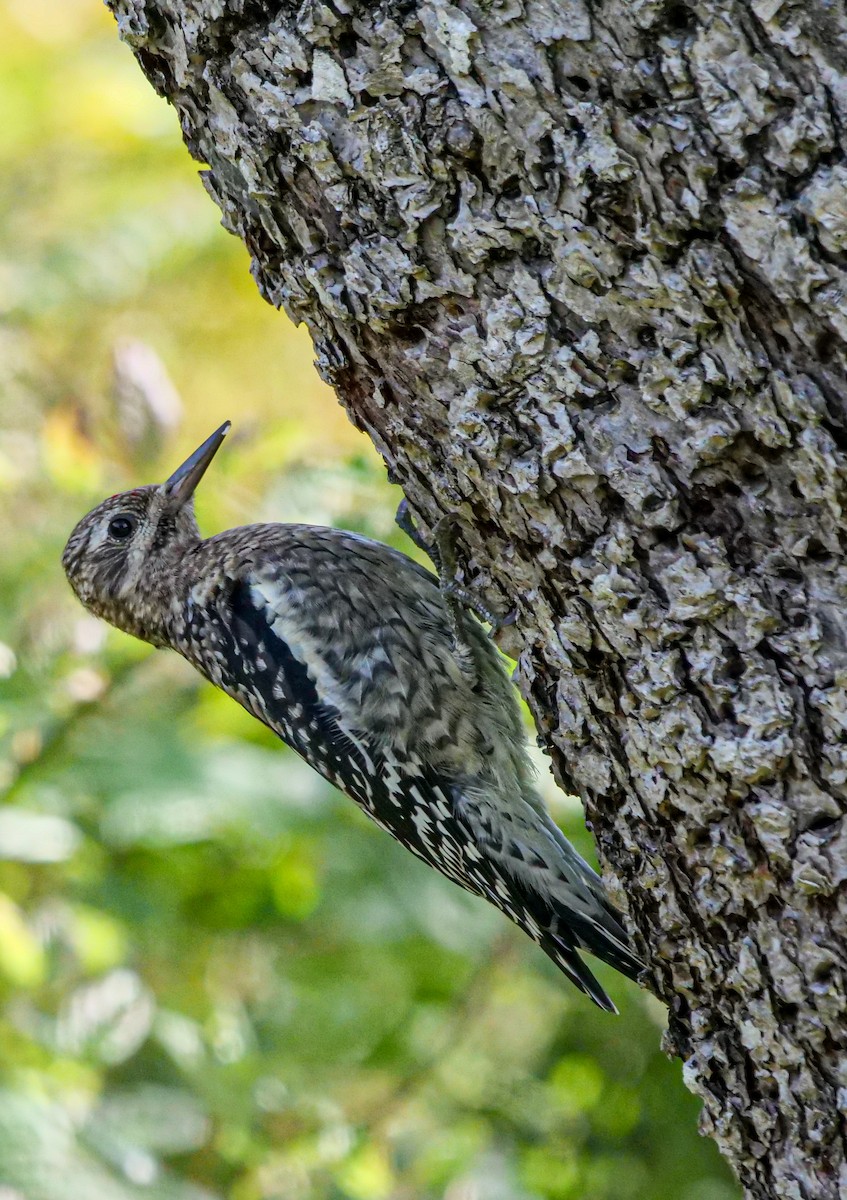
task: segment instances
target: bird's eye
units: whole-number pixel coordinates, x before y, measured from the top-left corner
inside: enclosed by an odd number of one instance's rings
[[[120,515],[113,518],[109,523],[108,528],[108,532],[111,537],[117,540],[125,540],[130,537],[135,528],[136,522],[132,517],[124,515]]]

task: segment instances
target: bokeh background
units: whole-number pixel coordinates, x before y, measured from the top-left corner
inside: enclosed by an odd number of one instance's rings
[[[312,367],[309,338],[259,300],[242,246],[223,232],[179,138],[175,115],[151,92],[98,0],[0,0],[0,751],[0,1185],[1,1200],[435,1200],[732,1200],[738,1193],[713,1145],[696,1134],[698,1106],[659,1047],[664,1012],[632,984],[598,971],[623,1010],[617,1021],[590,1007],[516,929],[405,854],[232,703],[196,678],[176,656],[152,652],[84,615],[63,581],[58,558],[75,520],[107,493],[163,477],[226,416],[237,423],[198,500],[200,523],[209,531],[256,519],[301,519],[343,525],[402,545],[392,521],[399,496]],[[559,821],[589,856],[578,807],[550,786],[547,795]]]

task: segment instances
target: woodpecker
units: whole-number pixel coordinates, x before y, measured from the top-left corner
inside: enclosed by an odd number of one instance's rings
[[[155,646],[171,648],[264,724],[412,853],[462,887],[492,903],[535,940],[572,982],[604,1010],[618,1011],[577,951],[587,950],[633,980],[644,970],[601,880],[553,823],[536,788],[515,690],[483,625],[469,613],[457,613],[456,591],[399,551],[352,532],[302,524],[255,524],[201,538],[194,513],[193,494],[231,426],[223,424],[163,484],[141,487],[107,499],[76,524],[63,553],[63,566],[73,590],[86,608],[118,628]]]

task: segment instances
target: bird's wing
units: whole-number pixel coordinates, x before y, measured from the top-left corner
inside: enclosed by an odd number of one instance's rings
[[[424,861],[474,893],[485,894],[484,888],[473,878],[472,857],[481,859],[455,809],[450,789],[412,753],[398,753],[381,739],[368,735],[345,717],[338,705],[341,692],[326,655],[306,654],[300,634],[292,635],[293,646],[283,635],[284,625],[275,619],[255,581],[248,578],[234,583],[218,603],[226,608],[216,623],[204,617],[204,628],[215,626],[213,661],[202,665],[205,674],[270,728],[330,782],[354,799],[368,816]]]

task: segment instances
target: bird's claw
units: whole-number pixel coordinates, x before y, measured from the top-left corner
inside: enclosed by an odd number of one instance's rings
[[[408,501],[404,498],[398,507],[395,517],[398,526],[434,563],[438,571],[441,590],[454,616],[454,625],[458,627],[460,623],[459,606],[470,611],[484,623],[490,626],[490,637],[494,638],[504,628],[516,622],[518,615],[517,609],[513,609],[503,617],[499,617],[456,580],[458,569],[453,531],[457,521],[456,513],[447,513],[441,516],[433,528],[433,543],[427,542],[414,522]]]
[[[495,639],[498,634],[504,629],[513,625],[517,622],[519,614],[517,607],[513,607],[506,615],[501,618],[496,617],[490,622],[491,628],[489,635],[491,639]]]
[[[399,504],[395,514],[395,522],[401,530],[413,543],[417,548],[427,555],[434,564],[438,567],[437,550],[428,542],[420,531],[413,518],[408,500],[404,497]]]

